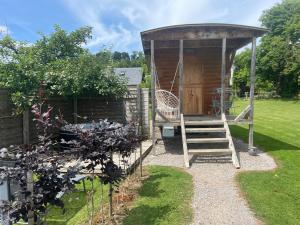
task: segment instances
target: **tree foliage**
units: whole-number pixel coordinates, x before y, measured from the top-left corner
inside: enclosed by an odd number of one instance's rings
[[[41,39],[30,45],[13,40],[11,37],[7,36],[0,40],[0,86],[9,88],[13,101],[19,109],[30,106],[42,84],[45,88],[46,94],[68,96],[76,95],[97,94],[104,96],[111,96],[122,97],[126,90],[126,82],[123,78],[114,75],[112,61],[99,60],[97,56],[90,53],[82,47],[91,36],[91,27],[85,27],[81,28],[69,33],[65,31],[56,25],[52,34],[48,35],[42,35]]]
[[[300,2],[297,0],[284,0],[283,2],[274,6],[268,10],[264,11],[260,19],[263,25],[271,31],[261,39],[261,43],[257,49],[257,75],[256,86],[260,89],[268,91],[273,90],[282,97],[290,97],[298,95],[300,88]],[[250,55],[248,49],[236,56],[235,63],[236,68],[234,75],[237,77],[235,85],[240,88],[241,92],[245,90],[241,89],[246,86],[247,82],[246,75],[247,71],[250,71]],[[242,78],[242,87],[240,81],[241,76]]]
[[[297,95],[299,91],[300,61],[300,2],[296,0],[286,0],[279,4],[276,5],[270,9],[265,11],[261,17],[262,25],[270,29],[270,33],[262,38],[261,45],[258,52],[258,73],[263,78],[271,81],[276,89],[277,93],[284,97],[289,97]]]
[[[243,92],[249,91],[249,76],[250,70],[249,70],[251,62],[251,50],[247,48],[242,52],[240,54],[236,55],[234,63],[234,78],[233,76],[234,87],[235,89],[240,91],[240,93],[245,93]]]

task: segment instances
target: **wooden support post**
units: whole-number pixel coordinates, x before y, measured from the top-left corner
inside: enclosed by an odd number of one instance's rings
[[[226,39],[225,36],[222,40],[222,56],[221,73],[221,100],[220,98],[221,116],[224,112],[224,106],[225,90],[225,84],[226,62]]]
[[[76,125],[77,122],[78,112],[78,105],[77,96],[74,96],[73,99],[73,121]]]
[[[250,81],[250,107],[249,118],[250,122],[249,127],[249,137],[248,150],[250,154],[256,154],[256,153],[253,148],[253,124],[254,106],[254,94],[255,80],[256,62],[256,37],[253,37],[252,40],[252,53],[251,62]]]
[[[183,95],[183,75],[184,77],[183,72],[183,40],[180,40],[179,45],[179,98],[180,108],[179,115],[183,113],[183,100],[184,102]]]
[[[155,98],[156,80],[155,66],[154,55],[154,40],[151,40],[151,78],[152,76],[151,88],[152,112],[152,138],[153,152],[155,155],[155,141],[156,143],[155,131],[156,123],[155,125],[156,111],[156,102]]]

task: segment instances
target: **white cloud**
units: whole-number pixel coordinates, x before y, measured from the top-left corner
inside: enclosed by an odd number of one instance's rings
[[[280,0],[265,0],[263,1],[258,1],[256,6],[254,10],[246,16],[241,16],[241,20],[240,23],[242,24],[254,26],[259,26],[261,25],[259,21],[260,16],[262,15],[263,11],[270,8],[277,3],[279,3],[282,1]]]
[[[133,47],[141,46],[139,33],[144,30],[169,25],[189,23],[203,23],[207,22],[232,23],[251,25],[259,25],[258,19],[264,9],[268,8],[280,0],[240,0],[240,1],[226,0],[150,0],[91,0],[87,1],[83,0],[65,0],[65,4],[80,21],[84,25],[93,26],[94,38],[88,43],[87,47],[92,48],[99,48],[104,45],[111,46],[115,49],[122,50],[129,50]]]
[[[11,33],[7,26],[3,25],[0,25],[0,35],[7,35]]]

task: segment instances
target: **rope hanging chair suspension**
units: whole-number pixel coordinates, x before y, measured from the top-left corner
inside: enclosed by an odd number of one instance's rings
[[[174,76],[172,82],[171,87],[169,91],[161,89],[160,90],[160,85],[157,73],[156,66],[155,68],[156,84],[157,88],[155,94],[156,98],[157,110],[165,117],[169,119],[174,119],[179,118],[179,100],[172,92],[176,77],[179,65],[179,62],[178,62]]]

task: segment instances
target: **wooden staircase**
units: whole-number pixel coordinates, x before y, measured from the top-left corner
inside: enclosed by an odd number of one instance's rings
[[[219,157],[230,156],[233,164],[236,168],[240,168],[239,159],[233,143],[228,124],[226,118],[225,113],[220,120],[212,120],[208,119],[204,120],[187,120],[182,113],[181,115],[181,128],[183,148],[185,166],[189,168],[189,154],[201,156],[215,159]]]

